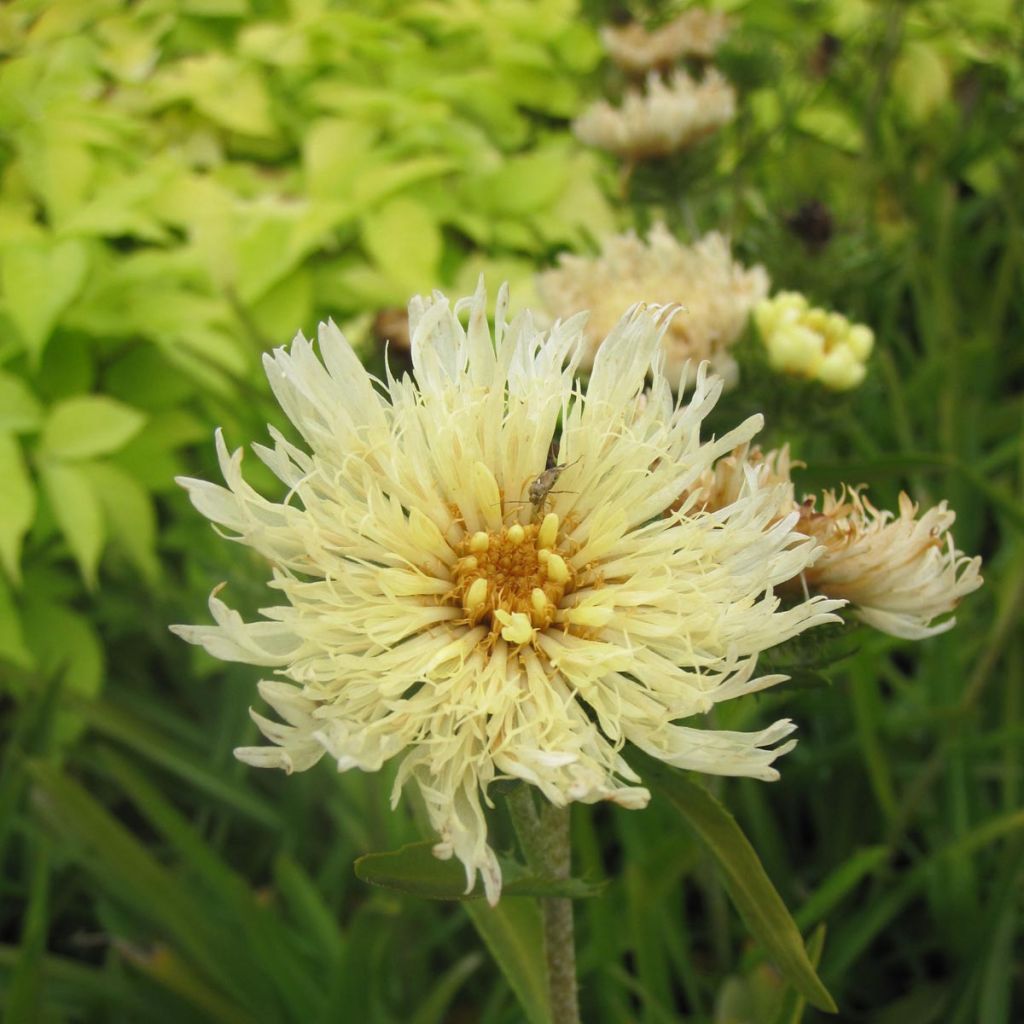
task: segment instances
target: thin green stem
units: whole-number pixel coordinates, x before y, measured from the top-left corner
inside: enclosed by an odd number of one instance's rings
[[[530,787],[522,784],[508,794],[507,803],[520,845],[529,866],[538,876],[546,878],[569,878],[571,866],[570,815],[568,807],[560,808],[547,804],[538,812]],[[565,898],[547,898],[540,901],[543,917],[550,1004],[553,1024],[579,1024],[572,901]]]

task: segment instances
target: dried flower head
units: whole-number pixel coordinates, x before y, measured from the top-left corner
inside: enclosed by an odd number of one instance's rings
[[[573,132],[582,143],[605,150],[631,162],[666,156],[687,148],[733,119],[736,107],[735,92],[726,79],[714,69],[709,69],[699,83],[679,69],[666,80],[653,72],[647,76],[645,91],[630,88],[626,91],[620,108],[601,100],[590,106],[573,124]]]
[[[819,542],[812,564],[801,572],[802,584],[818,593],[850,602],[854,616],[888,634],[907,639],[920,639],[951,629],[956,620],[950,614],[965,596],[981,586],[980,558],[970,558],[956,549],[950,529],[956,517],[944,501],[918,517],[918,508],[904,492],[899,498],[899,514],[877,510],[857,488],[843,487],[840,493],[825,491],[820,511],[815,496],[806,496],[802,502],[796,501],[790,472],[795,465],[786,447],[763,454],[759,448],[742,445],[707,469],[677,503],[677,507],[713,510],[725,507],[735,500],[750,473],[756,474],[761,485],[774,487],[779,498],[774,523],[798,511],[797,530]]]
[[[654,225],[645,242],[631,232],[606,239],[597,259],[563,253],[558,267],[539,274],[537,288],[546,309],[554,316],[567,316],[581,310],[590,310],[582,368],[591,367],[600,345],[626,310],[640,300],[682,306],[665,333],[663,341],[667,377],[675,386],[688,362],[692,371],[703,359],[731,385],[737,378],[738,368],[729,350],[745,329],[751,310],[766,296],[771,282],[761,265],[748,269],[732,259],[729,244],[723,236],[714,231],[690,246],[682,246],[662,224]]]
[[[780,292],[775,296],[760,303],[754,311],[754,319],[768,354],[769,363],[774,369],[819,381],[830,389],[840,391],[852,389],[862,382],[866,373],[866,363],[874,344],[874,335],[870,328],[861,324],[852,324],[841,314],[810,306],[805,296],[794,292]]]
[[[630,22],[624,25],[609,25],[602,28],[601,37],[612,60],[628,74],[640,75],[652,69],[666,68],[685,56],[710,58],[728,33],[729,21],[725,13],[699,8],[693,8],[682,13],[674,19],[652,30],[648,30],[638,22]]]
[[[809,565],[816,542],[793,531],[797,513],[773,524],[778,496],[752,474],[732,504],[714,512],[664,510],[721,455],[760,429],[755,416],[718,440],[700,441],[700,425],[721,391],[721,380],[700,372],[690,404],[678,405],[662,372],[661,339],[671,312],[640,307],[622,319],[602,346],[584,393],[575,379],[584,318],[577,316],[540,333],[528,312],[506,324],[507,290],[499,296],[492,336],[482,289],[453,308],[442,295],[412,301],[409,313],[415,378],[372,380],[333,324],[319,327],[320,359],[302,335],[264,359],[271,386],[309,450],[271,429],[274,446],[253,448],[289,489],[283,503],[264,499],[242,478],[241,453],[216,440],[226,487],[188,478],[181,481],[203,515],[269,560],[279,602],[248,623],[214,593],[209,602],[216,625],[174,627],[181,636],[217,657],[275,669],[258,689],[286,724],[252,715],[271,745],[240,748],[236,756],[250,764],[301,772],[326,754],[342,769],[378,770],[387,759],[401,757],[393,800],[410,779],[418,785],[440,839],[434,853],[462,860],[471,886],[479,870],[491,902],[500,896],[501,870],[488,842],[484,811],[489,783],[505,777],[533,783],[552,802],[612,800],[626,807],[642,807],[650,796],[620,754],[626,740],[673,765],[718,774],[776,778],[772,762],[792,745],[788,720],[754,733],[724,732],[676,724],[723,701],[770,686],[782,676],[756,676],[757,654],[818,623],[834,620],[837,602],[818,597],[783,609],[773,589]],[[538,507],[528,498],[560,421],[563,473]]]

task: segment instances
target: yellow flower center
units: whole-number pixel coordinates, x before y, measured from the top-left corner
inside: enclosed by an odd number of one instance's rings
[[[470,625],[489,624],[493,639],[499,634],[510,643],[522,644],[531,642],[535,631],[551,625],[564,594],[572,590],[576,573],[556,548],[559,520],[555,513],[547,513],[541,523],[515,524],[490,532],[480,531],[469,535],[463,540],[456,565],[453,598],[461,604]]]

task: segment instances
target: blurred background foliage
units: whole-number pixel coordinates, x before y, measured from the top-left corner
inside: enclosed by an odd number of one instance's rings
[[[1021,953],[1024,545],[1022,156],[1024,152],[1024,20],[1019,2],[729,2],[736,26],[716,60],[740,93],[737,121],[699,148],[620,177],[612,161],[575,143],[568,122],[590,100],[624,86],[604,58],[596,27],[623,6],[571,0],[329,3],[325,0],[13,0],[0,8],[0,659],[4,749],[0,796],[0,991],[9,1021],[519,1021],[522,1011],[461,909],[370,890],[351,873],[354,857],[420,838],[412,810],[387,811],[387,776],[335,775],[328,765],[289,780],[234,763],[231,748],[250,739],[254,673],[213,663],[167,635],[167,622],[199,620],[210,585],[227,577],[236,601],[259,607],[262,567],[226,550],[172,483],[176,473],[213,476],[211,429],[221,423],[232,446],[257,437],[278,416],[261,376],[259,354],[333,315],[373,363],[383,365],[374,319],[425,288],[468,291],[481,271],[528,303],[533,272],[565,248],[587,252],[607,232],[663,218],[682,237],[721,227],[745,260],[765,263],[777,288],[795,288],[874,327],[879,342],[866,385],[844,398],[770,375],[753,341],[741,343],[742,385],[723,402],[714,425],[765,410],[768,445],[788,441],[807,463],[807,488],[866,481],[883,506],[904,486],[924,504],[951,498],[959,547],[986,557],[986,587],[967,601],[954,632],[916,646],[850,627],[824,654],[815,644],[787,655],[794,683],[728,710],[719,724],[742,728],[782,711],[800,724],[802,740],[775,787],[735,780],[714,786],[737,816],[807,936],[826,924],[820,970],[848,1021],[1003,1023],[1022,1014]],[[578,909],[584,1020],[794,1022],[804,1011],[746,939],[703,850],[658,801],[644,814],[585,807],[574,821],[579,870],[615,883]],[[680,6],[634,3],[632,15],[657,22]],[[495,917],[489,945],[510,941]]]

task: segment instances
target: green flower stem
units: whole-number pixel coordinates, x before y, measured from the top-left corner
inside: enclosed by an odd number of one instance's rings
[[[520,784],[507,797],[507,803],[515,830],[528,865],[541,878],[569,878],[571,865],[570,812],[568,807],[560,808],[546,803],[538,813],[531,787]],[[572,901],[565,898],[547,898],[541,900],[544,923],[545,945],[551,1013],[554,1024],[579,1024]]]

